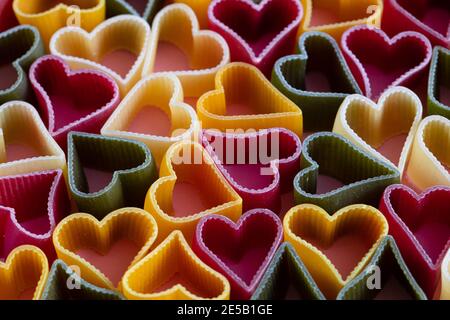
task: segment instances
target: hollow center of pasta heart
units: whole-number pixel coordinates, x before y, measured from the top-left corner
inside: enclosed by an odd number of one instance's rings
[[[336,2],[339,3],[340,1],[315,0],[311,0],[312,4],[312,12],[310,24],[310,27],[313,27],[341,23],[349,21],[364,19],[370,16],[373,12],[369,11],[370,5],[376,4],[376,1],[370,1],[362,0],[356,2],[352,2],[351,9],[347,8],[339,8]]]
[[[274,102],[274,96],[276,92],[266,87],[260,80],[247,75],[243,74],[239,77],[241,81],[231,81],[232,77],[225,77],[222,82],[225,98],[225,112],[224,116],[255,115],[270,114],[274,114],[282,112],[288,108],[288,106],[281,106]],[[259,90],[264,91],[264,94],[256,94]]]
[[[407,137],[407,134],[401,134],[386,140],[378,149],[377,147],[377,151],[392,162],[392,163],[397,164],[399,163],[400,156]]]
[[[179,217],[184,217],[196,214],[215,207],[219,203],[215,203],[205,192],[205,188],[191,181],[183,181],[181,180],[176,182],[173,193],[173,204],[172,202],[173,207],[172,216]]]
[[[304,297],[300,294],[299,290],[295,287],[293,283],[289,282],[287,285],[287,288],[281,297],[284,300],[304,300]]]
[[[112,180],[113,176],[113,172],[109,171],[101,170],[94,168],[84,167],[83,169],[87,180],[88,190],[89,193],[92,193],[97,192],[101,190],[107,186]]]
[[[304,240],[312,244],[325,254],[333,264],[341,275],[343,279],[346,279],[348,275],[352,272],[355,267],[368,251],[369,251],[373,243],[368,243],[367,239],[364,236],[361,231],[356,231],[350,232],[341,235],[334,239],[334,241],[329,245],[325,245],[314,236],[302,236]]]
[[[381,290],[378,292],[374,298],[374,300],[412,300],[413,298],[410,293],[406,290],[405,285],[401,283],[401,281],[393,274],[389,274],[387,279],[382,279],[383,282]]]
[[[251,285],[253,279],[269,253],[277,234],[277,229],[273,222],[266,216],[261,215],[248,218],[245,224],[241,226],[239,230],[236,230],[221,220],[209,220],[207,225],[204,226],[202,236],[205,246],[230,269],[244,281],[247,285]],[[264,233],[264,237],[260,236]]]
[[[131,121],[126,131],[150,135],[169,137],[171,136],[171,121],[169,115],[159,108],[155,106],[148,105],[141,108],[134,118]]]
[[[66,95],[61,91],[58,93],[54,93],[50,98],[54,107],[56,115],[55,118],[55,129],[63,128],[63,127],[76,121],[106,105],[106,103],[97,105],[90,103],[87,101],[77,101]]]
[[[173,44],[169,42],[165,41],[159,41],[157,46],[157,50],[153,70],[153,72],[175,71],[191,70],[189,59],[187,55],[179,48]]]
[[[251,115],[259,114],[258,113],[258,109],[254,107],[251,103],[237,102],[236,102],[234,103],[227,104],[226,108],[226,112],[228,116]]]
[[[167,290],[177,285],[181,285],[185,288],[191,293],[201,297],[205,296],[205,292],[198,288],[194,281],[191,281],[188,276],[181,272],[176,272],[166,279],[163,280],[161,285],[160,285],[151,292],[154,293],[159,293]]]
[[[447,84],[440,84],[438,90],[438,100],[443,104],[446,106],[450,106],[450,79]]]
[[[37,234],[43,234],[49,231],[50,227],[49,220],[47,215],[41,215],[43,216],[39,216],[29,219],[28,219],[20,223],[23,228]],[[46,213],[46,210],[42,212],[42,213]]]
[[[414,16],[420,21],[432,29],[444,36],[447,36],[448,34],[450,23],[450,12],[448,8],[448,2],[440,0],[411,1],[405,0],[397,0],[398,3],[406,10]]]
[[[17,296],[17,300],[32,300],[34,293],[36,288],[29,288],[24,290]]]
[[[332,191],[342,187],[345,185],[343,182],[331,176],[326,175],[322,174],[319,174],[317,180],[317,185],[316,194],[324,194]]]
[[[0,64],[0,90],[5,90],[9,88],[16,82],[18,77],[16,69],[10,64]]]
[[[404,75],[418,66],[422,63],[427,55],[427,50],[417,38],[407,36],[400,38],[393,44],[387,43],[385,39],[376,33],[355,32],[348,39],[347,45],[362,65],[369,79],[372,90],[372,96],[373,100],[377,100],[380,95],[394,82]]]
[[[257,190],[262,189],[269,186],[274,180],[273,170],[271,170],[269,164],[234,164],[226,165],[225,163],[224,167],[228,172],[233,179],[243,187]]]
[[[108,68],[114,71],[124,79],[133,66],[137,58],[136,54],[135,54],[130,51],[125,49],[117,49],[107,53],[101,58],[99,63]]]
[[[14,140],[16,141],[7,142],[6,147],[6,162],[8,162],[36,157],[42,155],[38,147],[34,145],[32,141],[28,141],[26,144],[20,141]]]
[[[142,17],[145,12],[145,10],[149,2],[149,0],[126,0]]]
[[[305,87],[307,91],[318,92],[331,92],[332,84],[326,74],[319,71],[314,70],[307,73],[305,79]]]
[[[447,243],[450,236],[450,220],[446,224],[436,221],[428,221],[418,226],[414,231],[415,236],[426,250],[433,262],[436,262],[442,252],[442,248],[443,249]]]
[[[104,253],[99,253],[95,248],[80,248],[74,252],[89,262],[104,273],[116,288],[123,275],[128,268],[130,264],[139,251],[138,247],[135,243],[128,239],[120,239],[111,245],[108,252]]]
[[[384,91],[392,83],[408,71],[413,68],[412,64],[408,67],[406,66],[402,67],[401,65],[395,66],[391,64],[392,68],[386,66],[386,67],[377,62],[371,61],[364,61],[362,62],[369,77],[372,89],[374,100],[378,99],[378,98]],[[417,66],[420,62],[418,59],[416,64]],[[365,58],[362,59],[365,60]]]
[[[216,17],[241,37],[249,46],[252,50],[255,56],[259,56],[272,40],[286,28],[296,17],[298,11],[293,2],[281,1],[269,1],[260,11],[256,12],[249,4],[242,2],[228,1],[230,2],[222,2],[215,7],[215,13]]]

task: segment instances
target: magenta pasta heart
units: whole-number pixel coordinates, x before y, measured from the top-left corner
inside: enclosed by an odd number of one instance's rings
[[[407,31],[398,34],[390,39],[382,30],[363,25],[351,28],[344,33],[341,40],[341,46],[345,57],[349,66],[363,93],[369,98],[376,101],[384,91],[393,86],[406,86],[411,85],[427,73],[427,68],[431,60],[432,54],[432,48],[428,39],[420,33]]]
[[[446,253],[450,248],[450,187],[431,187],[419,195],[405,185],[390,185],[385,191],[381,200],[380,209],[388,221],[390,232],[394,237],[405,260],[413,275],[428,297],[432,298],[439,281],[441,264]]]
[[[92,70],[83,70],[71,71],[69,67],[61,58],[54,56],[45,56],[35,61],[30,70],[30,81],[38,100],[40,114],[48,130],[57,143],[65,150],[67,146],[67,134],[71,131],[91,133],[98,133],[103,125],[120,102],[119,90],[117,85],[108,75]]]
[[[56,224],[70,212],[70,204],[62,170],[58,170],[38,172],[13,176],[0,177],[0,260],[7,257],[10,252],[15,248],[21,245],[27,244],[36,246],[43,250],[51,262],[56,256],[52,241],[52,234]]]
[[[204,130],[202,136],[202,144],[213,159],[216,165],[231,185],[243,199],[243,211],[258,208],[266,208],[278,213],[281,208],[281,195],[293,191],[293,179],[300,168],[301,141],[296,134],[284,128],[273,128],[245,133],[225,133],[214,130]]]
[[[399,32],[410,30],[419,32],[426,36],[431,41],[433,45],[437,45],[446,47],[450,49],[450,6],[448,0],[384,0],[382,27],[388,34],[395,34]]]
[[[226,217],[215,215],[210,215],[202,218],[197,226],[193,243],[193,249],[200,259],[217,271],[225,275],[230,282],[231,290],[231,299],[249,299],[255,290],[259,283],[282,240],[282,227],[280,219],[271,210],[261,209],[254,209],[243,215],[236,224]]]
[[[255,65],[268,77],[276,60],[282,56],[292,53],[296,43],[296,36],[303,13],[302,6],[298,0],[263,0],[258,3],[253,0],[216,0],[211,3],[208,12],[209,27],[223,36],[229,45],[232,61],[240,61]]]

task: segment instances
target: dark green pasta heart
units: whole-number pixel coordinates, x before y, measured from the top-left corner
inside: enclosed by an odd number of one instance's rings
[[[305,131],[317,131],[322,130],[331,131],[336,114],[342,102],[350,94],[362,94],[335,40],[330,36],[322,32],[306,32],[300,37],[298,47],[298,54],[282,57],[275,63],[272,75],[272,83],[286,96],[292,101],[302,110],[304,119],[304,127]],[[331,92],[315,91],[311,91],[307,89],[306,82],[306,77],[308,72],[318,72],[327,77]]]
[[[435,47],[431,64],[429,76],[428,91],[428,115],[440,115],[450,119],[450,104],[442,99],[443,95],[442,89],[450,93],[450,50],[440,47]]]
[[[150,151],[146,145],[138,141],[77,132],[70,132],[68,138],[68,163],[69,185],[70,191],[79,211],[89,213],[100,219],[112,211],[124,207],[143,207],[146,194],[150,186],[157,179],[157,172],[154,160]],[[87,168],[109,172],[113,172],[112,181],[102,189],[94,192],[89,192],[89,186],[84,169]]]
[[[88,282],[83,279],[61,260],[55,260],[50,270],[48,278],[44,288],[41,300],[124,300],[124,297],[120,293],[102,288],[96,286]]]
[[[308,203],[317,205],[328,212],[333,213],[346,206],[353,204],[365,204],[377,207],[381,196],[385,188],[391,184],[400,183],[400,174],[397,169],[382,161],[375,158],[340,135],[328,132],[319,132],[310,136],[304,141],[301,159],[301,170],[294,179],[294,196],[296,204]],[[344,186],[322,194],[317,194],[317,182],[319,174],[330,176],[342,182]]]
[[[44,54],[44,46],[39,32],[35,27],[27,25],[22,25],[10,29],[4,32],[0,33],[0,65],[6,65],[11,64],[17,75],[16,81],[6,88],[0,87],[0,104],[14,100],[30,100],[31,96],[27,73],[29,68],[33,62]]]
[[[291,244],[285,242],[279,247],[265,273],[251,300],[272,300],[291,299],[314,300],[324,300],[325,298],[312,277]],[[295,296],[288,296],[288,292],[295,292]]]
[[[340,292],[337,297],[337,300],[356,300],[391,299],[395,292],[388,292],[389,288],[386,289],[387,282],[394,279],[400,284],[403,291],[401,299],[427,300],[426,295],[413,277],[403,259],[393,237],[387,235],[382,241],[367,266],[365,270],[347,284]],[[378,284],[370,279],[375,276],[380,276],[380,280]],[[376,266],[380,273],[376,273],[374,266]],[[378,290],[375,285],[381,284]],[[371,285],[370,289],[368,284]]]

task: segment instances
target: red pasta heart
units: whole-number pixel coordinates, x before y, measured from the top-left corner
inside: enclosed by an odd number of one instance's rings
[[[300,160],[301,144],[300,140],[292,131],[282,128],[271,128],[271,129],[240,133],[225,133],[213,130],[204,130],[202,136],[202,143],[223,175],[242,198],[244,211],[259,208],[266,208],[278,213],[281,208],[281,196],[292,191],[293,187],[293,179],[300,168]]]
[[[400,32],[410,30],[420,32],[428,38],[434,46],[442,46],[450,48],[450,6],[448,1],[438,0],[384,0],[382,29],[390,35],[394,35]]]
[[[444,256],[450,247],[450,187],[433,187],[418,195],[405,185],[392,185],[386,189],[380,203],[380,209],[388,220],[390,231],[395,239],[404,258],[417,281],[431,299],[432,298],[440,276],[439,271]]]
[[[56,257],[52,241],[52,233],[57,223],[64,217],[71,212],[70,207],[70,202],[67,191],[62,170],[51,170],[18,175],[1,177],[0,180],[0,260],[3,260],[15,248],[24,244],[36,246],[44,252],[51,263]]]
[[[64,150],[67,145],[67,134],[71,131],[75,131],[91,133],[99,133],[100,129],[119,103],[119,90],[117,84],[110,78],[102,73],[91,70],[83,70],[71,71],[68,65],[61,59],[55,56],[46,56],[37,60],[30,69],[30,81],[38,99],[40,114],[51,135]]]
[[[407,86],[411,84],[427,72],[427,67],[431,60],[432,52],[432,48],[428,39],[420,33],[414,32],[404,32],[397,34],[394,38],[389,38],[384,32],[379,29],[373,28],[366,26],[357,26],[348,30],[343,34],[341,42],[343,53],[348,63],[351,70],[364,94],[369,98],[376,101],[384,91],[391,87],[400,85]]]
[[[265,0],[261,1],[257,4],[252,0],[216,0],[210,5],[208,13],[209,27],[223,36],[230,47],[231,57],[232,61],[241,61],[252,64],[259,68],[264,74],[270,75],[273,65],[277,58],[291,53],[295,45],[297,30],[303,15],[303,10],[298,0]]]
[[[226,217],[215,215],[206,216],[198,224],[193,243],[193,249],[200,259],[217,271],[225,275],[230,282],[232,299],[249,299],[255,290],[282,240],[282,227],[280,219],[271,210],[261,209],[255,209],[244,214],[236,224]]]

